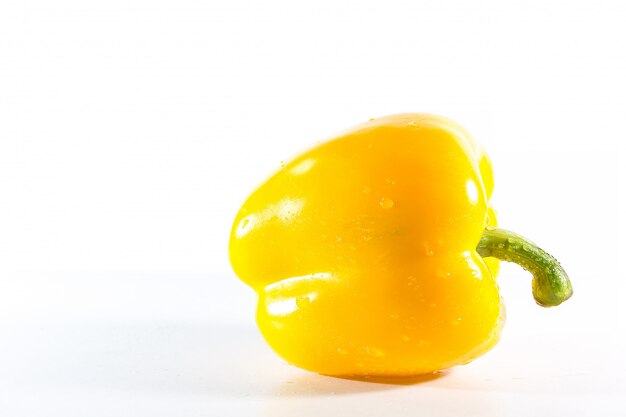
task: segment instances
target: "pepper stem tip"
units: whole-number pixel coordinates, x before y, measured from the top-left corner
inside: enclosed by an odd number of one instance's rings
[[[555,258],[529,240],[513,232],[493,227],[486,227],[476,249],[482,257],[494,257],[504,261],[514,262],[532,274],[532,291],[536,303],[543,307],[551,307],[559,305],[571,297],[573,293],[572,285],[566,272]]]

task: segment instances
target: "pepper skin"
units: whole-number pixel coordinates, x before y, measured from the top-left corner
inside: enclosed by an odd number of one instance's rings
[[[491,349],[497,343],[504,320],[504,310],[496,282],[498,259],[481,257],[476,250],[485,230],[495,230],[496,218],[488,202],[493,188],[491,165],[482,148],[457,124],[445,118],[426,114],[401,114],[368,121],[300,155],[279,170],[247,199],[235,219],[230,240],[230,259],[235,273],[258,293],[257,323],[266,341],[287,362],[310,371],[337,376],[409,376],[434,372],[469,362]]]

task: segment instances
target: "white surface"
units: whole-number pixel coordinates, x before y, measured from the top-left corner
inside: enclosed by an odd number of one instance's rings
[[[556,415],[597,416],[621,416],[626,412],[626,399],[623,394],[624,366],[616,367],[612,357],[604,355],[581,360],[593,346],[579,343],[579,337],[575,335],[545,338],[530,334],[511,337],[484,359],[437,377],[397,385],[336,379],[305,372],[279,362],[261,341],[254,329],[181,324],[135,325],[97,323],[88,325],[36,326],[2,330],[11,338],[10,351],[19,343],[19,361],[3,358],[2,365],[0,404],[7,415],[22,417],[48,416],[51,412],[68,417],[89,416],[312,416],[326,415],[357,416],[401,415],[448,416],[552,416]],[[564,354],[556,356],[555,348],[561,342],[573,347]],[[41,357],[43,343],[47,346],[47,354]],[[525,343],[531,335],[533,343]]]
[[[164,0],[58,1],[7,1],[0,2],[0,414],[10,416],[333,415],[476,415],[485,416],[624,415],[626,322],[625,292],[626,135],[623,122],[626,111],[626,3],[620,0],[576,1],[338,1],[292,2]],[[528,276],[513,266],[504,267],[499,281],[509,318],[502,341],[490,354],[441,378],[413,385],[393,386],[320,377],[283,365],[253,330],[254,294],[233,276],[227,260],[227,241],[232,219],[245,196],[283,160],[336,132],[372,117],[407,111],[427,111],[451,117],[467,127],[488,151],[494,163],[496,188],[493,200],[503,226],[523,233],[556,255],[571,275],[576,295],[559,309],[543,310],[531,303]]]
[[[0,323],[2,354],[0,358],[0,410],[13,417],[66,416],[260,416],[378,416],[384,414],[438,416],[623,416],[626,411],[626,360],[623,353],[626,346],[611,305],[606,308],[594,307],[584,292],[559,309],[541,309],[532,303],[526,274],[505,267],[506,278],[501,279],[503,295],[507,298],[508,320],[501,342],[484,357],[438,376],[396,384],[344,380],[317,375],[287,365],[271,352],[251,323],[247,325],[225,324],[207,320],[207,305],[217,300],[212,283],[224,277],[201,275],[156,276],[116,275],[100,276],[110,290],[97,296],[85,292],[82,301],[66,297],[63,308],[44,305],[25,319],[5,319]],[[56,276],[57,292],[50,291],[51,298],[57,298],[65,289],[97,278],[93,276]],[[49,291],[50,276],[19,276],[19,281],[35,290]],[[3,306],[8,293],[16,293],[6,286],[2,293]],[[252,308],[245,311],[252,319]],[[507,297],[522,292],[525,296]]]

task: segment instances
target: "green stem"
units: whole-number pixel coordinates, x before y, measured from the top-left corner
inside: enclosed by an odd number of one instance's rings
[[[532,288],[534,299],[540,306],[549,307],[556,306],[570,298],[573,292],[570,280],[564,270],[556,259],[527,239],[513,232],[488,226],[484,231],[476,250],[483,257],[493,257],[506,261],[516,263],[533,275]]]

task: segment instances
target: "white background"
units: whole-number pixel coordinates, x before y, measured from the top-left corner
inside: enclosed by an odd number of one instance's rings
[[[260,415],[341,413],[345,415],[422,412],[428,415],[552,415],[560,413],[624,415],[626,387],[624,281],[626,186],[626,5],[621,1],[318,1],[314,2],[194,1],[1,1],[0,10],[0,413],[13,416]],[[254,329],[254,293],[236,279],[228,264],[227,243],[232,219],[246,195],[284,161],[314,142],[367,119],[393,113],[423,111],[444,115],[461,123],[484,145],[493,160],[496,178],[494,201],[502,225],[525,234],[555,254],[571,274],[576,296],[558,309],[542,310],[531,301],[529,276],[514,266],[504,266],[499,281],[509,319],[501,344],[484,358],[435,380],[404,387],[323,378],[286,366],[270,352]]]

